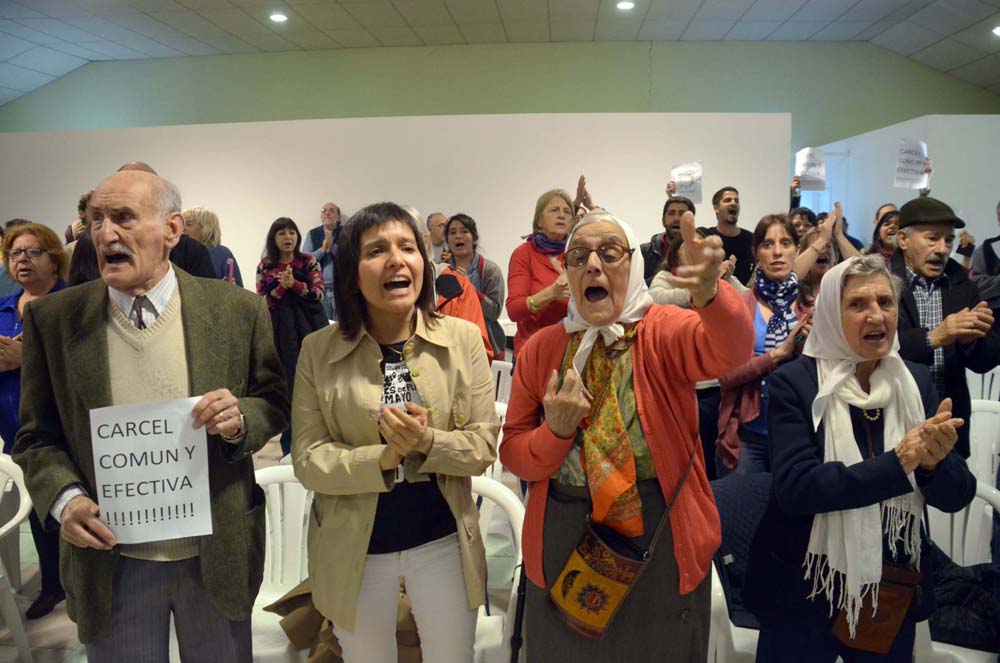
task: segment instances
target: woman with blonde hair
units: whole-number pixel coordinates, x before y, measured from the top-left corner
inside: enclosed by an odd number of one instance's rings
[[[218,216],[210,209],[200,206],[196,206],[182,211],[185,222],[184,234],[189,236],[205,245],[211,256],[213,267],[218,277],[243,288],[242,276],[235,258],[230,249],[221,244],[221,230]]]
[[[506,306],[508,317],[518,326],[514,341],[514,355],[537,330],[558,322],[566,316],[569,297],[569,288],[565,271],[564,251],[567,237],[574,224],[573,201],[565,190],[553,189],[542,194],[537,200],[532,226],[532,233],[524,237],[526,241],[513,252],[509,261]]]

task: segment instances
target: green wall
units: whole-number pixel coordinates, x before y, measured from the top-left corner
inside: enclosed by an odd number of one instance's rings
[[[335,50],[92,63],[0,108],[0,132],[66,130],[202,123],[375,116],[503,113],[586,112],[792,112],[793,146],[818,145],[926,114],[1000,113],[1000,97],[868,43],[621,42],[478,45]]]

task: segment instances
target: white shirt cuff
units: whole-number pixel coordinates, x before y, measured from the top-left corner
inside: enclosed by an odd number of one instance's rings
[[[61,524],[62,512],[71,500],[77,496],[83,495],[86,496],[86,492],[80,484],[74,484],[64,489],[57,497],[52,506],[50,513],[55,520]]]

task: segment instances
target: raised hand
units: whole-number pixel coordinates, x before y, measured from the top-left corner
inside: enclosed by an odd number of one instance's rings
[[[666,186],[666,192],[668,195],[668,197],[673,197],[676,193],[676,181],[670,179]]]
[[[558,372],[554,369],[548,382],[543,402],[545,421],[552,432],[561,439],[568,439],[574,436],[580,423],[589,412],[591,397],[584,386],[582,379],[578,376],[574,369],[570,368],[566,372],[562,386],[557,389],[558,381]]]
[[[587,188],[585,175],[581,175],[578,181],[576,195],[572,208],[577,209],[582,204],[588,210],[592,210],[594,205],[589,192]]]
[[[694,215],[689,211],[681,217],[680,230],[683,240],[682,248],[685,258],[685,264],[678,267],[674,274],[666,273],[666,279],[676,288],[686,289],[690,292],[693,304],[697,308],[704,307],[712,301],[717,293],[718,283],[722,273],[722,263],[725,258],[721,240],[717,235],[703,238],[697,234]]]

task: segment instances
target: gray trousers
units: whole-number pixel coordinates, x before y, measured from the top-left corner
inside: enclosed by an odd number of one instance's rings
[[[108,624],[101,636],[85,646],[90,663],[121,663],[127,661],[147,663],[169,663],[170,619],[173,615],[182,663],[250,663],[252,659],[251,619],[232,623],[216,609],[200,578],[198,557],[176,562],[157,562],[121,557],[118,562],[113,583],[112,613]]]

